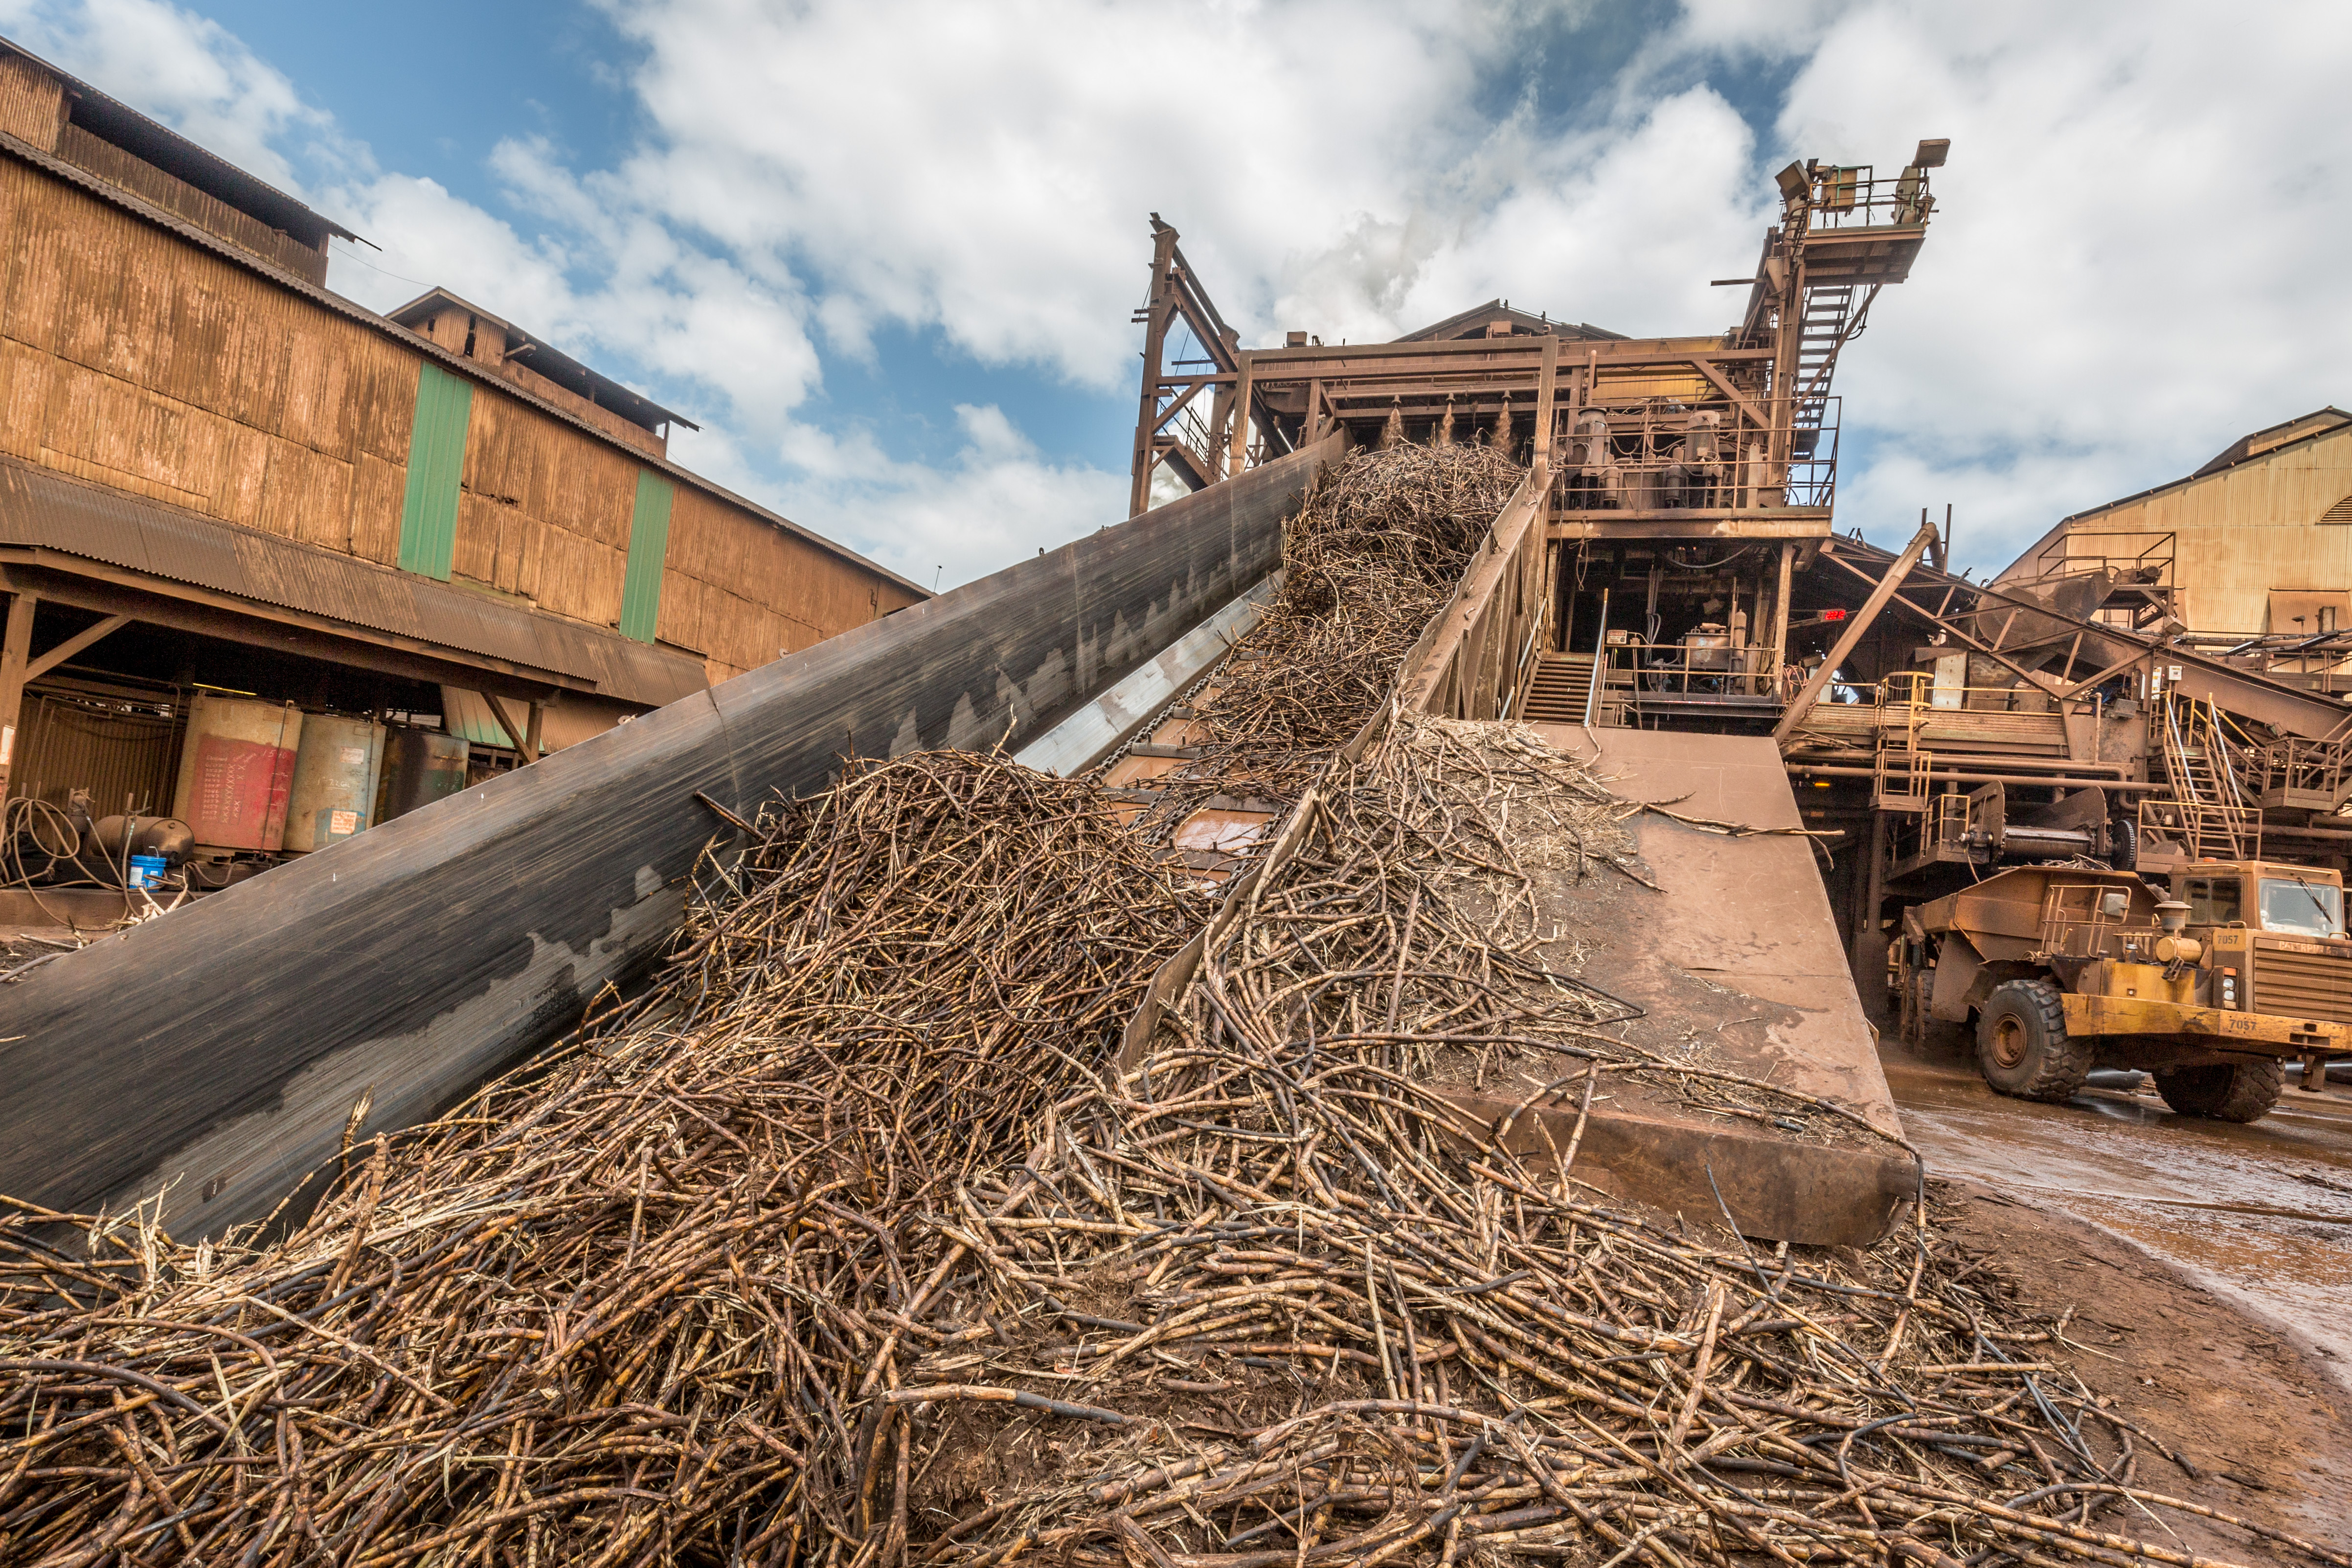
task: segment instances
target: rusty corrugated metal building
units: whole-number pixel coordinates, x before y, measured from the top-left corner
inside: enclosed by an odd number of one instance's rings
[[[11,604],[0,653],[0,788],[56,797],[78,786],[160,810],[170,791],[168,731],[192,689],[209,685],[321,709],[409,712],[526,758],[924,598],[921,587],[668,461],[666,440],[677,416],[481,306],[438,289],[385,317],[325,289],[329,240],[351,231],[62,71],[0,40],[0,568]]]
[[[2226,646],[2240,639],[2326,637],[2327,667],[2342,663],[2346,649],[2336,635],[2352,631],[2352,415],[2330,405],[2248,434],[2186,477],[2063,519],[1998,575],[1997,583],[2036,584],[2105,574],[2126,584],[2144,580],[2147,595],[2181,625]]]

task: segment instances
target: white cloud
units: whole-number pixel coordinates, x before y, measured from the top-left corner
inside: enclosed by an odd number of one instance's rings
[[[781,444],[792,475],[784,489],[784,510],[797,521],[849,542],[903,575],[922,584],[964,582],[1079,536],[1124,516],[1127,480],[1093,468],[1049,462],[997,405],[963,404],[954,409],[964,442],[950,463],[941,466],[894,461],[863,431],[840,438],[811,425],[788,429]]]
[[[985,8],[916,0],[599,0],[642,55],[624,67],[646,129],[614,167],[583,168],[523,135],[495,149],[488,206],[373,163],[313,107],[333,82],[289,83],[215,24],[159,0],[0,0],[0,26],[274,179],[309,171],[316,195],[387,248],[336,262],[335,285],[380,306],[443,282],[649,388],[711,427],[679,443],[680,457],[926,581],[940,564],[952,583],[1120,515],[1123,450],[1086,464],[1046,458],[997,405],[964,404],[957,454],[928,467],[886,449],[875,426],[822,399],[827,362],[867,361],[885,325],[935,337],[1005,375],[1005,407],[1039,377],[1119,398],[1130,389],[1150,209],[1179,225],[1199,275],[1249,342],[1294,327],[1362,341],[1422,324],[1491,297],[1634,333],[1718,330],[1740,302],[1706,280],[1746,272],[1772,208],[1769,169],[1793,155],[1895,165],[1921,135],[1954,138],[1939,215],[1915,280],[1887,293],[1840,369],[1847,434],[1842,521],[1889,537],[1923,505],[1959,504],[1961,559],[1990,567],[2062,513],[2178,475],[2243,431],[2347,396],[2330,379],[2352,345],[2334,283],[2352,230],[2346,165],[2333,155],[2352,16],[2336,5],[2279,4],[2221,19],[2187,2],[1948,7],[1910,0],[1693,0],[1565,123],[1522,77],[1581,47],[1573,10],[1500,0],[1437,10],[1380,1],[1015,0]],[[1790,81],[1784,103],[1734,105],[1717,84],[1758,80],[1759,69]]]
[[[1019,0],[999,6],[945,6],[919,0],[821,0],[783,9],[744,0],[672,0],[613,8],[614,20],[648,51],[635,84],[659,134],[619,172],[636,201],[743,254],[787,257],[813,279],[829,343],[850,353],[885,320],[933,328],[985,363],[1025,362],[1106,391],[1125,385],[1134,348],[1127,314],[1145,289],[1145,213],[1156,208],[1187,233],[1186,248],[1235,324],[1265,330],[1287,263],[1304,275],[1337,276],[1325,257],[1357,234],[1366,253],[1396,250],[1381,237],[1401,229],[1442,245],[1468,209],[1448,184],[1495,129],[1471,108],[1486,78],[1513,65],[1510,22],[1538,7],[1476,4],[1441,10],[1349,0],[1211,4],[1177,11],[1141,0]],[[1381,328],[1403,291],[1370,283],[1367,331]],[[1411,267],[1392,255],[1370,264],[1393,274]]]

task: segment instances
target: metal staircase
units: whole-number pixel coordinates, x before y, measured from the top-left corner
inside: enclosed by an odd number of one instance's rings
[[[1594,666],[1593,656],[1547,654],[1539,657],[1516,716],[1535,722],[1580,724],[1586,721]]]
[[[2242,785],[2232,747],[2220,727],[2213,703],[2167,695],[2161,716],[2161,751],[2171,800],[2142,802],[2141,824],[2176,837],[2192,858],[2238,860],[2259,858],[2263,814]]]
[[[1862,291],[1857,285],[1846,283],[1806,287],[1803,297],[1792,416],[1792,454],[1800,458],[1810,458],[1823,422],[1836,358],[1843,344],[1862,331],[1875,286]]]

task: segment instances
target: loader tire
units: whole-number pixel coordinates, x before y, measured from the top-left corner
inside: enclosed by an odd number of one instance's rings
[[[1978,1033],[1978,1058],[1981,1074],[1991,1088],[2003,1094],[2048,1102],[2065,1102],[2080,1089],[2094,1064],[2095,1053],[2089,1042],[2068,1036],[2059,987],[2045,979],[2021,979],[2006,982],[1995,989],[1981,1010]]]
[[[2157,1071],[2154,1075],[2158,1089],[2168,1105],[2179,1114],[2243,1123],[2254,1122],[2273,1109],[2280,1097],[2284,1083],[2283,1064],[2278,1059],[2262,1058],[2235,1064],[2198,1066]]]

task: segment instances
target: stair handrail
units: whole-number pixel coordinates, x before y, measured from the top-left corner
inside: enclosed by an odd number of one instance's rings
[[[1607,620],[1610,590],[1604,586],[1601,595],[1593,665],[1589,680],[1583,727],[1590,732],[1593,727],[1597,695],[1602,682],[1606,651]]]

